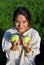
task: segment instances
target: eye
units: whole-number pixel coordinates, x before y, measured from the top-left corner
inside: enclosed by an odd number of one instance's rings
[[[23,23],[26,23],[26,21],[23,21]]]
[[[17,20],[14,22],[19,23],[19,21]]]

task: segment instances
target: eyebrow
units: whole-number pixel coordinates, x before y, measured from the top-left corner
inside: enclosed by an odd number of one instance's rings
[[[17,20],[15,20],[19,22],[21,21]],[[26,22],[26,20],[22,21],[25,22]]]

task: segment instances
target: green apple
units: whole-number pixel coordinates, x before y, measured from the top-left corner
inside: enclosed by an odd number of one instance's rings
[[[14,41],[18,41],[19,37],[17,34],[16,34],[12,35],[12,36],[10,40],[13,44]]]
[[[27,43],[32,40],[31,39],[29,36],[24,36],[23,39],[25,44],[29,44]]]

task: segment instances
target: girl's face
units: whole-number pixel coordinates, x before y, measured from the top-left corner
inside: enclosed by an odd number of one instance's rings
[[[25,31],[29,29],[29,25],[27,19],[25,18],[26,17],[21,14],[19,14],[16,18],[15,25],[17,29],[21,34],[25,32]]]

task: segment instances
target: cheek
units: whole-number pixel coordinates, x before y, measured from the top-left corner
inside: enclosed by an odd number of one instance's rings
[[[23,25],[26,27],[28,27],[28,23],[27,22]]]
[[[19,23],[15,23],[16,27],[18,27]]]

